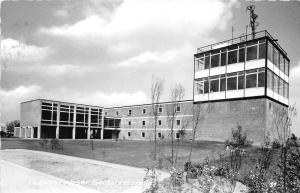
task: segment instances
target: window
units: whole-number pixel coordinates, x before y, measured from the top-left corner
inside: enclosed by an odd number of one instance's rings
[[[244,48],[240,48],[239,51],[239,62],[245,62],[245,48],[243,47]]]
[[[161,138],[162,137],[162,133],[160,132],[158,132],[157,135],[158,138]]]
[[[119,112],[117,110],[116,113],[117,117],[119,114]]]
[[[265,85],[265,70],[263,69],[259,69],[258,72],[258,87],[264,87]]]
[[[160,120],[158,120],[158,125],[162,125],[162,121]]]
[[[128,111],[128,115],[131,115],[132,114],[132,110],[130,108]]]
[[[273,85],[274,87],[273,82],[273,72],[268,69],[267,74],[267,88],[271,89],[273,91],[274,90]]]
[[[158,110],[159,113],[162,113],[163,112],[163,108],[161,107],[159,107]]]
[[[204,78],[204,93],[208,93],[209,91],[209,85],[208,78]]]
[[[259,59],[265,58],[266,56],[266,43],[264,42],[262,43],[260,43],[259,46]]]
[[[284,71],[286,75],[289,75],[289,63],[287,59],[285,57],[284,59],[285,71]]]
[[[42,119],[47,120],[51,120],[51,111],[46,110],[42,110]]]
[[[142,121],[142,125],[145,126],[145,121]]]
[[[197,94],[203,94],[204,92],[204,83],[203,79],[199,79],[201,80],[196,80],[195,83],[195,90]]]
[[[226,91],[226,79],[225,75],[221,75],[220,82],[220,91]]]
[[[274,87],[274,92],[278,93],[279,88],[278,83],[278,76],[275,74],[273,74],[274,78],[273,80],[274,82],[274,86],[273,89]]]
[[[202,58],[196,58],[196,68],[195,66],[196,71],[201,70],[205,69],[204,68],[204,57],[200,57]]]
[[[217,55],[212,55],[211,58],[211,68],[220,66],[220,54],[215,54]]]
[[[145,132],[142,132],[142,136],[144,139],[145,135]]]
[[[250,70],[246,71],[246,88],[252,88],[257,87],[257,71],[256,69],[254,70]]]
[[[247,61],[255,59],[257,59],[257,45],[252,46],[248,47],[247,48]]]
[[[284,63],[283,56],[281,53],[279,56],[279,61],[280,69],[283,73],[284,71],[285,66]]]
[[[278,67],[279,67],[278,56],[278,51],[275,47],[273,50],[274,50],[273,55],[273,63]]]
[[[231,73],[227,75],[227,90],[236,90],[237,88],[237,73]]]
[[[238,89],[244,89],[245,79],[244,72],[239,72],[238,75]]]
[[[176,112],[180,112],[181,111],[181,107],[178,105],[176,108]]]
[[[106,111],[105,113],[106,117],[108,113]]]
[[[279,94],[283,96],[284,88],[284,83],[282,79],[280,77],[279,80]]]
[[[269,41],[268,43],[268,58],[272,63],[273,61],[273,46]]]
[[[128,137],[132,136],[131,135],[131,132],[128,132]]]
[[[131,125],[131,121],[128,121],[128,125],[130,126]]]
[[[289,87],[288,83],[284,82],[284,97],[288,98],[288,87]]]
[[[221,66],[225,66],[226,64],[227,52],[225,51],[226,52],[222,52],[221,55]]]
[[[205,69],[209,69],[210,67],[210,55],[206,55],[208,56],[205,56]]]
[[[230,64],[237,63],[237,50],[232,50],[234,51],[228,51],[228,66]]]
[[[146,114],[146,109],[144,109],[142,110],[143,114]]]
[[[220,79],[219,81],[219,76],[213,76],[215,77],[211,77],[210,82],[210,92],[219,92],[219,83]]]
[[[179,139],[180,138],[180,134],[179,133],[175,133],[175,139]]]
[[[180,120],[176,120],[176,123],[179,127],[181,123],[181,121]]]

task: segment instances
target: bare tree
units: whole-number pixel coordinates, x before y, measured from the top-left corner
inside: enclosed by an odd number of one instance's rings
[[[160,78],[153,75],[152,78],[151,94],[152,110],[153,115],[154,131],[154,160],[156,160],[157,154],[157,125],[159,104],[161,95],[163,90],[163,86],[164,80]]]
[[[180,84],[176,84],[174,88],[172,90],[171,88],[171,93],[170,98],[172,102],[171,104],[167,106],[167,116],[168,126],[171,131],[171,162],[173,166],[174,164],[174,126],[176,119],[178,113],[177,108],[178,107],[180,102],[183,98],[185,93],[185,91],[184,87]]]
[[[207,109],[209,108],[209,104],[205,105],[205,104],[200,103],[198,104],[194,104],[192,108],[193,108],[193,125],[192,138],[192,142],[190,147],[189,158],[188,160],[190,163],[191,159],[191,158],[193,146],[195,142],[195,137],[199,129],[199,127],[200,121],[204,119],[204,117],[203,112],[208,110]]]

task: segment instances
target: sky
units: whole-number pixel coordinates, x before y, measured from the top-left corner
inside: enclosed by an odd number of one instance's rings
[[[37,98],[41,98],[103,106],[106,107],[146,103],[150,103],[150,91],[152,75],[164,78],[164,89],[161,101],[169,101],[170,89],[179,83],[185,87],[185,99],[192,99],[193,87],[193,56],[197,48],[232,38],[232,25],[234,28],[233,35],[238,36],[244,33],[246,26],[249,22],[249,14],[245,7],[251,3],[256,6],[255,11],[259,16],[257,21],[259,22],[258,31],[266,29],[286,51],[291,61],[290,88],[290,104],[295,104],[296,108],[300,111],[300,39],[300,1],[258,1],[254,2],[229,0],[113,0],[108,1],[102,0],[59,0],[55,1],[7,1],[1,2],[1,88],[0,92],[1,102],[1,118],[2,122],[19,119],[20,102]],[[300,137],[300,114],[293,121],[293,131]]]

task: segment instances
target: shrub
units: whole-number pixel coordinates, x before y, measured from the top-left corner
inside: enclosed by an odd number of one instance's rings
[[[173,167],[170,172],[170,177],[172,185],[176,187],[177,186],[181,186],[184,182],[184,171],[181,170],[175,167]]]
[[[272,148],[275,149],[279,149],[281,146],[280,142],[278,141],[280,140],[275,139],[272,143]]]
[[[147,184],[147,189],[142,193],[153,193],[157,192],[157,191],[159,188],[158,177],[157,173],[154,168],[147,167],[146,170],[146,175],[143,180],[143,182]],[[149,183],[149,188],[148,186]]]
[[[47,149],[48,140],[43,138],[40,140],[39,139],[39,143],[42,149]]]
[[[63,143],[61,142],[57,139],[51,139],[50,144],[52,150],[56,150],[63,149]]]

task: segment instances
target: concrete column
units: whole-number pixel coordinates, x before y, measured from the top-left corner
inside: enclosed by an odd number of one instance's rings
[[[88,128],[87,135],[87,139],[90,139],[90,135],[91,121],[91,107],[89,107],[88,116]]]
[[[101,132],[100,130],[101,134],[100,139],[103,140],[104,138],[103,139],[104,127],[104,109],[101,109],[101,118],[102,116],[101,123],[102,121],[101,126]]]
[[[39,125],[37,129],[37,138],[40,139],[41,137],[41,126]]]
[[[73,119],[73,126],[72,135],[72,139],[75,139],[76,137],[76,111],[77,107],[75,104],[74,108]]]
[[[58,104],[57,109],[57,120],[56,135],[56,139],[59,139],[59,129],[60,123],[59,125],[60,119],[60,104]]]

